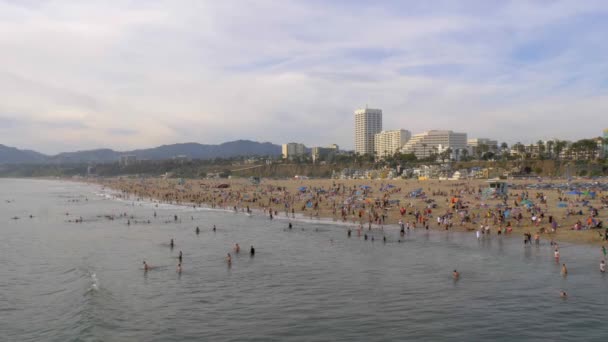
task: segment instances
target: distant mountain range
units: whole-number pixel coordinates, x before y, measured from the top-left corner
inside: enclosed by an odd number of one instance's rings
[[[23,164],[46,163],[56,164],[73,163],[85,163],[90,162],[101,163],[118,161],[121,155],[135,155],[138,159],[147,160],[158,160],[169,159],[181,155],[194,159],[204,159],[256,156],[276,156],[281,154],[281,146],[267,142],[262,143],[246,140],[238,140],[217,145],[209,145],[194,143],[184,143],[158,146],[154,148],[120,152],[109,149],[101,149],[61,153],[51,156],[29,150],[22,150],[0,144],[0,164]]]

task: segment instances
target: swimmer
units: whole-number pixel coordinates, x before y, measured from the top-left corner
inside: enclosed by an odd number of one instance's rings
[[[230,253],[227,253],[226,262],[229,264],[231,264],[232,259]]]
[[[251,246],[250,251],[250,255],[253,256],[255,255],[255,250],[254,246]]]
[[[604,260],[603,259],[600,263],[600,272],[605,273],[606,271],[606,264]]]
[[[291,221],[288,225],[288,228],[291,229],[293,228]]]
[[[236,243],[234,249],[235,253],[239,253],[240,251],[240,247],[238,243]]]
[[[351,237],[351,229],[348,229],[347,234],[348,237]]]
[[[180,263],[182,262],[183,254],[181,250],[179,253],[178,259]]]
[[[148,271],[150,268],[145,260],[144,262],[143,260],[144,270],[144,271]]]
[[[564,291],[560,291],[560,297],[563,298],[567,298],[567,293]]]
[[[452,274],[454,280],[458,280],[460,275],[458,271],[455,269]]]
[[[215,232],[216,232],[216,227],[214,224],[213,227],[212,231]]]
[[[562,276],[567,276],[568,272],[568,271],[565,264],[562,264],[561,273]]]
[[[170,247],[173,248],[174,246],[174,239],[171,239],[170,242]]]
[[[178,263],[177,268],[177,273],[181,273],[182,272],[182,268],[181,263]]]
[[[200,234],[200,230],[198,226],[197,226],[195,231],[197,235]]]
[[[554,251],[554,257],[556,262],[559,262],[560,254],[558,249],[556,248]]]

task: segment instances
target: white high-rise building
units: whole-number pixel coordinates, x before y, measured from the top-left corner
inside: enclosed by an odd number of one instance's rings
[[[441,153],[449,148],[455,154],[457,150],[463,150],[467,148],[467,133],[458,133],[448,130],[431,130],[414,135],[402,148],[402,153],[411,153],[415,154],[417,158],[424,158],[428,157],[432,154],[436,154]]]
[[[411,132],[403,129],[398,130],[382,131],[376,134],[374,140],[375,152],[377,157],[383,158],[392,155],[403,147],[411,137]]]
[[[304,155],[306,151],[306,149],[305,145],[298,143],[288,143],[282,145],[282,154],[283,158],[288,159],[290,159],[299,156]]]
[[[355,111],[355,152],[359,154],[372,154],[375,148],[374,144],[375,134],[376,134],[382,131],[382,109],[374,109],[366,108],[364,109],[359,109]]]

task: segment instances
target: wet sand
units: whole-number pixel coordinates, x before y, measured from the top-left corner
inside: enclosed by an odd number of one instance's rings
[[[466,180],[450,181],[428,180],[334,180],[330,179],[286,180],[263,179],[259,185],[252,184],[248,179],[186,180],[151,178],[119,178],[88,180],[120,192],[119,197],[135,201],[147,199],[169,204],[204,206],[242,212],[248,210],[269,216],[272,209],[273,216],[286,217],[303,217],[311,219],[326,219],[348,223],[368,229],[398,229],[400,220],[414,229],[437,229],[475,232],[481,225],[489,227],[490,234],[495,235],[499,230],[504,234],[523,238],[524,233],[539,234],[541,240],[602,245],[606,226],[608,195],[598,190],[595,200],[584,196],[568,195],[556,189],[526,189],[525,185],[538,183],[534,181],[508,180],[514,186],[510,188],[508,198],[487,195],[487,180]],[[585,225],[591,216],[590,207],[597,209],[598,215],[592,219],[603,221],[603,229],[571,230],[578,221]],[[531,218],[536,213],[537,217],[544,216],[539,224],[532,222]],[[559,224],[553,233],[549,215]],[[512,214],[500,221],[503,211],[508,209]],[[582,211],[583,215],[568,215],[568,211],[577,212]],[[542,182],[565,183],[565,179]],[[567,207],[558,207],[560,197]],[[447,218],[438,224],[437,216]],[[526,195],[531,204],[523,204]],[[517,213],[521,213],[522,218],[518,224]],[[546,197],[546,203],[540,200]]]

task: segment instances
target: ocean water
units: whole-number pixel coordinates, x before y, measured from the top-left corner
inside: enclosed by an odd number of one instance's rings
[[[442,341],[515,340],[605,340],[608,336],[608,277],[598,271],[602,254],[599,247],[561,244],[561,261],[567,264],[569,275],[563,278],[546,240],[539,247],[523,245],[521,237],[495,236],[477,242],[474,233],[415,230],[409,233],[400,244],[397,226],[371,232],[376,241],[346,235],[346,226],[324,222],[294,220],[294,228],[289,231],[285,217],[270,221],[266,216],[159,205],[115,200],[96,186],[58,181],[0,179],[0,341],[389,341],[422,340]],[[183,251],[183,273],[176,273],[178,251]],[[129,226],[126,218],[109,219],[105,216],[123,214],[133,217]],[[455,268],[461,272],[461,279],[455,282],[450,275]],[[145,260],[155,268],[145,273],[141,261]],[[234,255],[230,268],[224,258],[229,251]],[[242,249],[238,255],[230,250],[238,242]],[[560,290],[568,291],[568,299],[559,298]],[[256,250],[255,258],[248,254],[252,244]],[[172,250],[168,244],[171,238],[176,242]],[[69,222],[82,217],[83,223]],[[388,243],[381,242],[384,233]]]

